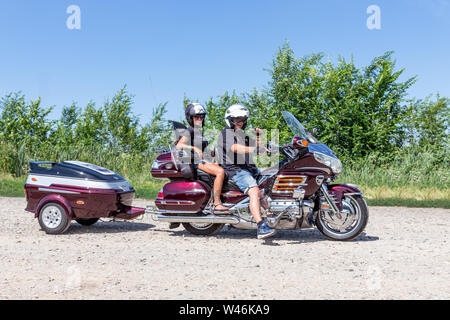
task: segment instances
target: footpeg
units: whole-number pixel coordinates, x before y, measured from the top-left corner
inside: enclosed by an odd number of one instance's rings
[[[180,225],[180,223],[176,223],[174,222],[169,224],[169,229],[174,229],[179,227]]]
[[[224,215],[230,215],[234,213],[230,210],[225,210],[227,211],[221,210],[214,210],[213,213],[215,215],[221,216]]]

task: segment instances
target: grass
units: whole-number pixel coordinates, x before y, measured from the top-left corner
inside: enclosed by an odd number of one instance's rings
[[[417,186],[399,187],[370,187],[360,186],[360,190],[363,191],[364,196],[366,199],[369,206],[401,206],[406,207],[443,208],[450,209],[450,188],[443,189],[429,187],[427,188],[421,188]]]
[[[139,181],[135,183],[131,180],[129,180],[130,184],[135,188],[136,192],[135,197],[141,199],[145,199],[154,200],[156,197],[159,191],[167,181],[163,180],[159,180],[153,179],[151,181],[145,182]]]
[[[426,200],[407,199],[385,198],[379,199],[367,199],[368,206],[375,206],[398,207],[409,207],[414,208],[412,207],[421,208],[441,208],[450,209],[450,202],[448,199]]]
[[[0,196],[9,197],[24,197],[24,186],[26,179],[26,177],[16,178],[11,177],[13,176],[7,175],[1,175],[0,173]]]

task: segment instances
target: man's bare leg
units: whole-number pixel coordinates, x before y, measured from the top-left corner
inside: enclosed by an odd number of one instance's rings
[[[250,198],[250,206],[249,204],[250,211],[256,223],[258,223],[263,220],[262,219],[260,211],[260,200],[259,195],[260,197],[260,191],[259,187],[252,187],[247,192]]]

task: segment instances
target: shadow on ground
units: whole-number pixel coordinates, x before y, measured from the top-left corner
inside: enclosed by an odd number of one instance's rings
[[[261,241],[263,245],[274,246],[278,246],[281,245],[275,241],[294,241],[285,244],[295,244],[310,243],[324,241],[331,241],[316,229],[310,230],[278,230],[276,235],[270,238]],[[213,237],[217,239],[234,239],[238,240],[245,239],[256,239],[256,230],[242,230],[226,227],[218,234],[211,236],[200,236],[194,235],[188,232],[181,227],[177,229],[169,230],[154,230],[160,232],[168,232],[173,237],[198,238]],[[370,236],[363,232],[359,236],[352,240],[346,242],[355,242],[376,241],[380,238],[376,236]]]
[[[70,227],[64,234],[86,234],[90,233],[94,234],[111,233],[115,233],[138,232],[145,231],[155,227],[155,225],[150,224],[146,223],[128,222],[102,222],[100,221],[90,226],[83,226],[75,222],[72,222]]]

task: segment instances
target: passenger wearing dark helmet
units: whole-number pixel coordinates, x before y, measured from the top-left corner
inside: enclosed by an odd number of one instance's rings
[[[191,151],[194,166],[207,173],[216,177],[214,181],[213,191],[214,201],[214,211],[226,211],[229,209],[221,204],[220,196],[225,176],[225,172],[223,168],[217,164],[206,160],[204,156],[204,152],[209,143],[205,138],[202,131],[207,113],[205,108],[201,104],[193,103],[187,106],[185,111],[186,119],[190,126],[182,135],[176,146],[177,149],[181,149]]]

